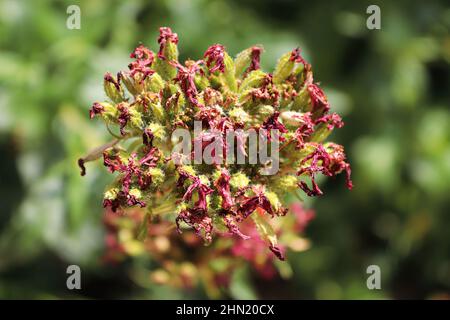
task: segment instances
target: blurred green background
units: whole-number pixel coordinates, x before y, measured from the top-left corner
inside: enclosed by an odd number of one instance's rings
[[[270,71],[281,54],[299,45],[329,97],[333,108],[343,116],[346,125],[330,138],[345,146],[353,171],[354,191],[346,190],[342,177],[322,181],[325,196],[306,202],[318,214],[305,233],[313,245],[309,251],[289,256],[294,273],[290,280],[248,281],[254,297],[265,298],[367,299],[374,298],[450,298],[450,6],[448,1],[347,1],[241,0],[59,1],[24,1],[0,0],[0,298],[204,298],[201,289],[187,292],[158,286],[143,288],[135,284],[129,275],[135,261],[129,261],[113,266],[100,263],[104,247],[101,200],[103,187],[111,178],[101,164],[89,164],[87,177],[80,177],[75,160],[93,147],[106,141],[106,133],[100,121],[89,121],[88,110],[93,101],[103,99],[102,78],[106,71],[116,72],[127,67],[129,53],[141,42],[155,50],[159,26],[170,26],[179,36],[180,59],[199,58],[210,44],[223,43],[232,55],[254,44],[262,44],[266,50],[261,59],[263,68]],[[66,266],[77,263],[82,269],[82,291],[74,292],[66,289]],[[75,3],[81,7],[81,30],[66,29],[67,6]],[[382,274],[381,290],[368,290],[366,268],[372,264],[380,265]],[[381,7],[381,30],[368,30],[366,8],[371,3]],[[230,298],[247,297],[236,291]]]

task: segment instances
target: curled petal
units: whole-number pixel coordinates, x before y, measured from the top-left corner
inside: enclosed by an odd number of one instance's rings
[[[149,75],[155,73],[150,68],[154,60],[154,53],[143,45],[138,46],[130,55],[130,57],[136,59],[135,61],[129,64],[130,74],[132,77],[137,73],[142,73],[144,79]]]
[[[279,260],[283,261],[285,260],[285,256],[283,250],[278,246],[276,246],[270,245],[269,248],[275,255]]]
[[[246,235],[242,233],[237,225],[236,221],[229,215],[225,215],[223,218],[225,224],[230,232],[238,236],[243,240],[247,240],[251,238],[251,237]]]
[[[280,112],[277,111],[271,116],[267,119],[266,119],[261,127],[262,129],[267,130],[267,137],[270,142],[271,139],[271,130],[277,130],[281,133],[287,133],[288,131],[284,125],[279,120]],[[284,141],[284,137],[280,136],[280,141]]]
[[[313,112],[319,110],[320,110],[324,113],[328,112],[330,108],[330,106],[326,97],[323,91],[317,84],[313,83],[314,84],[309,84],[307,88],[312,104],[312,108]]]
[[[204,238],[207,243],[210,243],[212,240],[212,234],[213,228],[212,219],[208,216],[206,212],[202,211],[198,211],[193,209],[187,209],[189,210],[184,210],[180,212],[176,219],[177,231],[181,234],[180,223],[182,221],[191,226],[198,235],[201,236],[202,229],[204,232]]]
[[[218,191],[218,192],[222,198],[222,208],[225,210],[229,210],[234,204],[234,202],[231,196],[230,190],[230,186],[229,182],[230,180],[230,176],[228,170],[224,169],[223,169],[219,178],[215,183],[215,186]]]
[[[217,71],[219,71],[223,73],[225,72],[225,64],[224,62],[225,50],[223,46],[219,44],[215,44],[215,45],[209,47],[206,51],[204,55],[205,60],[210,72],[213,73]],[[213,68],[211,66],[214,64]]]
[[[109,72],[105,74],[104,79],[106,81],[110,83],[115,87],[117,91],[119,91],[121,90],[120,83],[120,77],[118,77],[117,81]],[[119,74],[120,76],[120,73]]]
[[[301,49],[297,47],[297,48],[292,51],[289,60],[294,62],[301,63],[304,65],[306,65],[307,64],[303,57],[301,55]]]
[[[255,46],[251,48],[251,63],[249,67],[246,72],[251,72],[251,71],[260,69],[260,56],[262,52],[262,48],[257,46]]]
[[[95,115],[100,114],[104,112],[104,108],[101,104],[96,102],[96,104],[95,102],[89,112],[89,114],[91,119],[95,117]]]
[[[199,102],[197,98],[198,92],[197,88],[195,84],[195,75],[202,70],[200,68],[204,61],[201,60],[191,63],[187,66],[183,66],[179,63],[175,61],[172,61],[169,63],[178,69],[177,77],[174,80],[179,83],[182,90],[188,99],[190,103],[194,105],[200,107],[204,107]]]
[[[344,124],[341,117],[337,114],[335,113],[331,113],[333,114],[327,114],[322,117],[318,118],[315,122],[316,124],[320,123],[324,123],[328,125],[327,126],[328,130],[333,130],[336,126],[336,128],[340,128],[343,127]]]

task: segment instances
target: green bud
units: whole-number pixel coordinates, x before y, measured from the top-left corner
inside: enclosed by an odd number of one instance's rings
[[[298,95],[293,99],[293,102],[291,108],[292,110],[305,112],[310,111],[311,107],[310,106],[310,98],[309,93],[307,89],[307,86],[304,86],[300,91]]]
[[[222,215],[214,214],[212,216],[213,223],[215,227],[215,228],[218,232],[227,233],[229,232],[229,228],[225,225],[224,221],[224,217]],[[211,197],[211,205],[213,208],[216,204],[215,205],[214,201],[220,201],[220,202],[217,207],[218,210],[222,209],[221,208],[222,197],[212,194]],[[218,244],[222,246],[226,246],[226,242],[222,244],[218,242]],[[213,198],[217,197],[218,199],[216,200]]]
[[[159,93],[162,88],[163,90],[165,83],[164,81],[158,73],[154,73],[146,78],[144,82],[144,86],[146,91],[149,91],[155,93]]]
[[[310,141],[313,142],[317,142],[319,143],[323,141],[331,134],[332,130],[329,130],[326,123],[320,123],[316,128],[314,132],[311,136]]]
[[[142,194],[140,190],[136,188],[131,188],[129,192],[130,195],[135,197],[138,200],[142,199]]]
[[[195,170],[192,166],[188,165],[186,165],[181,167],[181,170],[192,176],[196,176],[197,174]]]
[[[242,82],[239,88],[239,92],[243,92],[248,89],[252,88],[256,88],[262,85],[267,75],[267,74],[260,70],[255,70],[251,72],[250,72],[247,76]]]
[[[207,77],[203,76],[199,74],[198,73],[195,77],[194,82],[195,80],[195,84],[199,91],[205,90],[206,88],[210,86],[210,83]]]
[[[269,201],[275,211],[278,211],[281,207],[282,205],[276,193],[270,191],[266,191],[265,194],[265,195]]]
[[[273,80],[275,84],[280,84],[288,78],[291,74],[294,68],[295,64],[295,62],[290,60],[291,54],[291,52],[288,52],[281,57],[278,62],[274,72],[273,75]]]
[[[149,106],[150,109],[155,118],[160,122],[164,122],[165,118],[165,112],[160,102],[159,101],[157,102],[151,102]]]
[[[101,114],[102,118],[107,122],[116,122],[119,115],[119,113],[117,109],[114,105],[107,102],[101,102],[103,103],[98,103],[103,107],[104,111]]]
[[[177,73],[177,68],[170,64],[170,61],[178,61],[178,49],[176,44],[170,41],[167,41],[163,49],[163,54],[166,59],[162,59],[158,57],[156,59],[153,66],[154,70],[165,80],[168,81],[174,78]]]
[[[236,57],[234,61],[235,67],[235,76],[237,77],[241,77],[250,64],[251,62],[251,58],[252,48],[248,48],[240,52]]]
[[[134,108],[129,108],[130,120],[129,122],[132,128],[139,129],[139,130],[143,128],[144,124],[143,120],[142,119],[142,114]]]
[[[296,190],[298,188],[297,183],[297,177],[292,175],[284,175],[273,180],[272,187],[276,192],[280,194],[284,194],[284,193]]]
[[[167,136],[166,132],[165,127],[160,124],[153,122],[146,127],[149,129],[150,129],[153,135],[154,136],[153,141],[157,146],[165,145],[166,144]]]
[[[183,211],[187,210],[188,208],[188,206],[186,202],[182,202],[176,207],[175,211],[177,214],[177,215],[181,213]]]
[[[104,77],[104,90],[106,94],[113,102],[118,103],[124,101],[124,93],[122,88],[118,80],[109,73],[105,73],[107,74]]]
[[[252,123],[255,125],[261,124],[264,121],[269,117],[275,112],[275,110],[272,106],[268,105],[258,105],[256,106],[251,108],[249,111],[250,114],[253,115],[252,119]]]
[[[257,109],[257,114],[262,116],[264,117],[268,117],[272,115],[273,115],[274,111],[275,111],[273,106],[267,105],[259,105]]]
[[[302,118],[303,114],[298,112],[292,111],[283,111],[280,116],[283,121],[284,124],[290,126],[297,127],[303,123],[302,120]]]
[[[230,179],[230,186],[235,189],[239,189],[248,186],[248,185],[250,181],[248,177],[244,174],[242,172],[238,172],[238,173],[233,174]]]
[[[264,216],[257,214],[252,214],[251,216],[255,224],[257,230],[261,239],[269,244],[274,248],[277,244],[277,236],[270,223],[266,220]]]
[[[200,175],[199,178],[201,183],[207,186],[211,185],[210,184],[210,182],[207,176],[205,175]]]
[[[162,184],[165,180],[165,176],[164,171],[159,168],[155,168],[149,168],[149,170],[148,170],[152,178],[152,184],[156,186],[158,186]]]
[[[224,56],[224,61],[225,69],[224,73],[220,75],[222,82],[229,91],[236,92],[237,90],[237,84],[234,71],[235,69],[233,60],[225,51]]]
[[[254,46],[244,50],[237,55],[234,61],[235,67],[235,77],[240,78],[244,77],[247,70],[252,70],[259,69],[259,63],[260,55],[263,50],[262,46]]]
[[[104,192],[104,199],[107,200],[114,200],[116,199],[119,192],[120,191],[119,188],[113,187]]]
[[[240,123],[247,123],[250,121],[250,117],[248,113],[243,110],[243,109],[239,107],[235,107],[229,111],[229,117],[234,121]]]
[[[144,90],[144,86],[141,80],[141,78],[140,74],[135,74],[133,78],[129,73],[125,73],[123,71],[121,75],[122,81],[129,92],[134,96],[138,95],[139,94]]]
[[[213,171],[211,176],[213,181],[215,181],[219,179],[221,175],[222,171],[219,169]]]
[[[210,208],[214,210],[219,210],[221,209],[222,201],[222,197],[217,194],[211,194],[209,197],[210,201],[209,202]],[[218,217],[220,216],[216,215],[214,216]]]

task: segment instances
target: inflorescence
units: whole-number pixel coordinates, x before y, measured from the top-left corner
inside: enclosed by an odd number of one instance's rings
[[[235,59],[231,58],[221,44],[215,44],[207,49],[202,60],[187,60],[183,64],[178,61],[178,36],[170,28],[162,27],[158,38],[159,48],[157,54],[140,44],[130,55],[133,60],[126,71],[121,71],[115,77],[108,72],[104,78],[104,89],[109,101],[94,103],[90,111],[90,118],[101,117],[114,139],[78,161],[84,176],[85,163],[103,156],[104,164],[111,173],[118,173],[104,195],[103,206],[115,211],[136,206],[147,207],[147,215],[173,217],[179,231],[186,225],[190,227],[208,243],[212,241],[213,234],[231,233],[246,241],[249,237],[240,229],[240,223],[249,218],[255,223],[260,236],[275,255],[283,261],[284,257],[268,219],[288,213],[284,203],[286,194],[301,190],[309,196],[319,196],[323,193],[316,182],[316,175],[334,176],[342,172],[346,173],[347,187],[351,189],[350,169],[342,146],[325,140],[334,128],[340,128],[344,125],[339,115],[331,112],[329,103],[318,83],[314,82],[312,68],[302,56],[299,47],[285,54],[280,59],[273,73],[266,73],[260,69],[260,57],[263,50],[260,46],[251,47],[238,54]],[[227,130],[277,130],[279,134],[279,171],[273,175],[262,174],[260,169],[266,165],[223,163],[185,165],[176,160],[172,151],[175,143],[171,134],[178,128],[193,130],[195,120],[202,123],[201,146],[206,149],[211,142],[206,130],[220,132],[224,141]],[[249,156],[248,145],[243,143],[244,155]]]

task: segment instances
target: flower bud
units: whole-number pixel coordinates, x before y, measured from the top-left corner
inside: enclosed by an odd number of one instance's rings
[[[235,76],[235,68],[233,60],[226,52],[225,55],[224,60],[225,68],[225,72],[219,76],[221,77],[223,83],[228,90],[232,92],[236,92],[237,90],[237,82]]]
[[[248,113],[243,110],[243,109],[239,107],[235,107],[229,111],[229,115],[232,120],[240,124],[245,124],[249,122],[250,121],[250,117]]]
[[[245,75],[245,74],[254,70],[258,70],[260,67],[260,55],[263,50],[261,46],[254,46],[243,51],[239,53],[236,57],[234,61],[235,67],[235,77],[241,77]]]
[[[330,130],[326,124],[322,123],[320,123],[316,128],[313,134],[311,135],[310,140],[312,142],[317,142],[319,143],[323,141],[331,134],[332,130]]]
[[[344,124],[340,116],[335,113],[327,114],[317,119],[315,122],[317,126],[314,132],[311,136],[310,141],[317,142],[321,142],[325,140],[331,133],[335,127],[341,128]]]
[[[247,76],[242,82],[239,88],[239,92],[243,92],[248,89],[252,88],[256,88],[262,85],[264,82],[267,76],[267,74],[260,70],[256,70],[251,72],[247,75]]]
[[[160,49],[158,53],[157,59],[155,60],[153,68],[164,80],[170,80],[175,77],[177,73],[177,69],[170,62],[174,61],[178,61],[178,50],[177,45],[178,41],[178,37],[176,33],[172,33],[172,29],[165,27],[160,29],[160,35],[158,39],[158,43],[160,44]]]
[[[296,111],[306,112],[311,111],[312,107],[311,108],[310,96],[308,91],[307,86],[304,86],[299,92],[297,96],[293,99],[292,107],[291,108]]]
[[[290,75],[293,70],[295,64],[294,62],[290,60],[291,52],[287,52],[289,53],[284,54],[279,60],[276,66],[275,70],[273,74],[274,83],[279,84],[286,80]]]
[[[119,115],[117,108],[113,105],[107,102],[103,102],[99,103],[94,103],[90,111],[90,116],[92,119],[95,115],[100,114],[103,119],[108,122],[116,122]]]
[[[131,127],[140,130],[142,130],[144,123],[142,119],[142,114],[134,108],[130,108],[128,109],[129,115],[129,122],[128,122]]]
[[[284,194],[286,192],[295,191],[298,187],[297,185],[298,181],[297,177],[292,175],[284,175],[273,180],[273,184],[272,188],[280,194]]]
[[[119,79],[114,78],[110,73],[106,73],[104,77],[104,90],[106,94],[113,102],[118,103],[124,101],[124,93],[122,88],[120,84],[120,77],[119,75]]]
[[[153,136],[153,141],[156,146],[165,146],[167,139],[167,134],[165,129],[162,125],[155,122],[151,122],[147,127],[148,131],[149,129]]]
[[[196,74],[194,79],[196,87],[200,90],[205,90],[211,86],[210,82],[206,76],[205,75],[197,74]]]
[[[165,176],[164,171],[159,168],[155,168],[157,167],[153,168],[149,168],[149,170],[148,170],[151,176],[152,180],[152,185],[156,186],[156,187],[162,184],[165,180]]]
[[[281,209],[282,205],[276,193],[270,191],[266,191],[265,194],[265,195],[269,201],[275,212],[277,212]]]
[[[155,93],[159,93],[164,87],[165,83],[161,76],[157,73],[155,73],[152,75],[147,77],[144,82],[144,86],[146,91],[149,91]]]
[[[306,64],[306,63],[300,54],[300,50],[301,49],[297,48],[292,51],[285,54],[280,58],[273,74],[273,80],[275,84],[279,84],[283,83],[286,79],[290,77],[294,70],[295,64],[298,63]]]
[[[134,197],[138,200],[141,200],[143,196],[141,191],[140,190],[136,188],[132,188],[131,190],[130,188],[129,195]]]
[[[283,111],[280,116],[283,121],[284,124],[292,126],[298,126],[302,124],[303,122],[302,118],[303,114],[298,112],[292,111]]]
[[[139,79],[143,77],[139,73],[135,73],[134,75],[128,72],[123,72],[122,71],[121,76],[122,81],[129,92],[134,96],[138,95],[139,94],[143,91],[144,87],[143,83]]]
[[[251,114],[256,115],[257,119],[253,119],[255,120],[259,123],[260,123],[269,117],[273,115],[275,111],[274,107],[273,107],[269,105],[259,105],[250,111]]]
[[[164,122],[165,118],[165,112],[160,102],[158,101],[156,102],[154,102],[150,103],[150,109],[156,120],[162,123]]]
[[[115,187],[113,187],[105,191],[104,195],[104,199],[107,200],[115,200],[117,197],[119,190],[120,192],[119,188]]]
[[[249,178],[244,174],[241,172],[239,172],[232,175],[231,176],[230,182],[230,186],[236,190],[239,189],[244,188],[248,186],[250,182]]]

